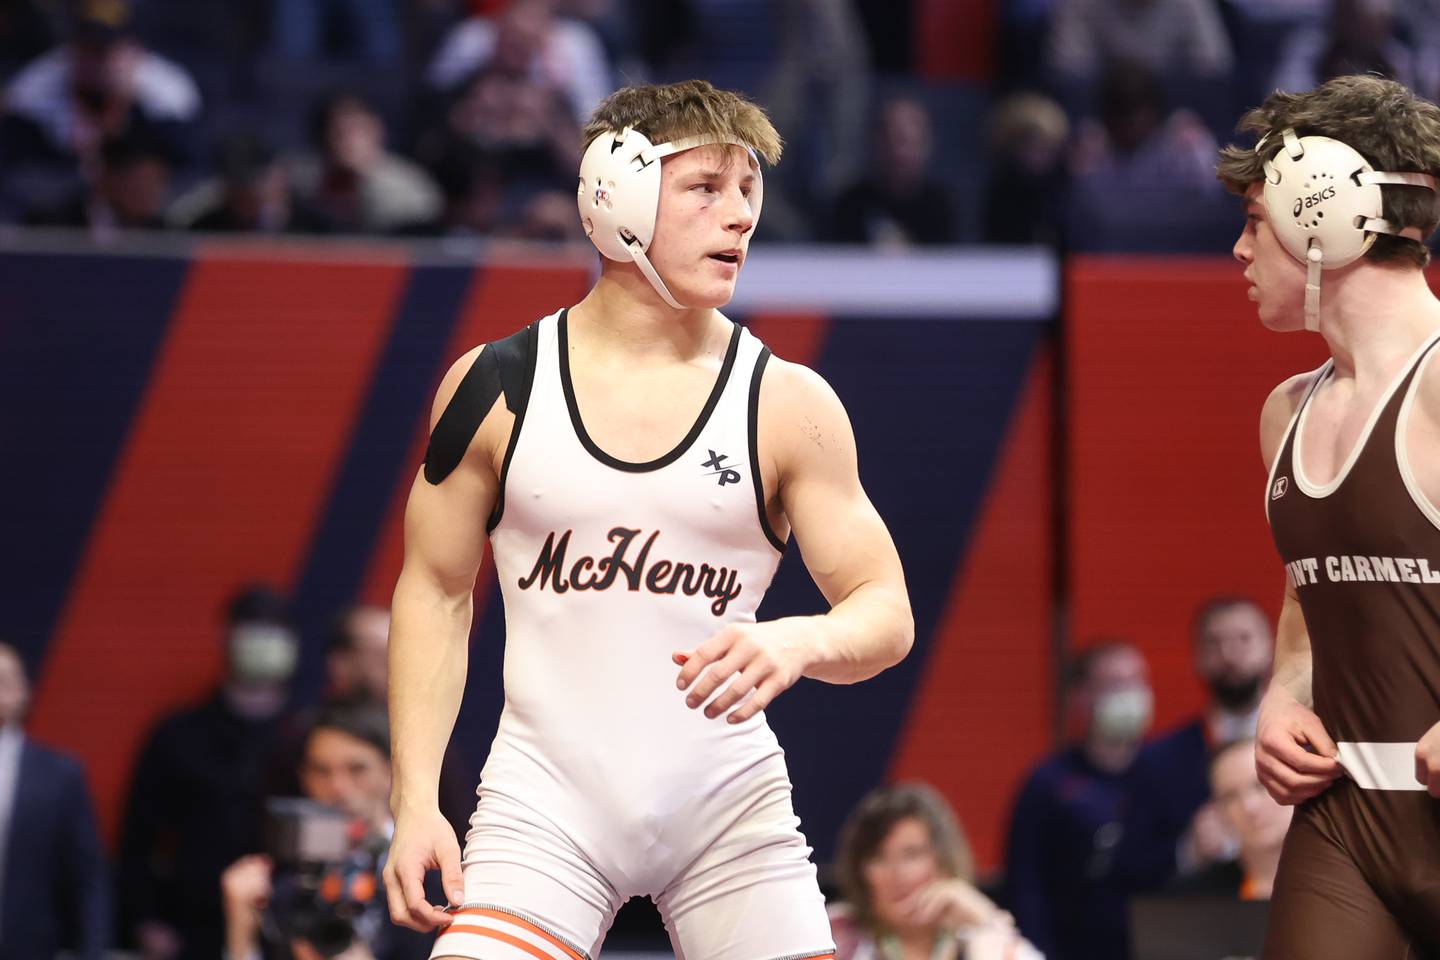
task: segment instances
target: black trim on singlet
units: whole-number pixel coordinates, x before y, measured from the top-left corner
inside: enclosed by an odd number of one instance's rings
[[[539,320],[516,334],[495,343],[507,406],[515,417],[501,467],[495,505],[486,527],[488,533],[493,532],[503,516],[508,473],[524,423],[538,358]]]
[[[533,324],[510,336],[485,345],[465,374],[431,433],[425,453],[423,475],[432,486],[442,483],[461,463],[480,425],[502,396],[516,419],[502,469],[495,518],[503,503],[504,479],[526,409],[536,361],[537,327]]]
[[[703,409],[689,432],[674,449],[656,460],[638,463],[618,459],[605,452],[591,439],[583,423],[574,392],[568,355],[567,310],[561,313],[558,322],[558,345],[560,376],[565,399],[572,425],[581,444],[595,459],[612,468],[632,473],[647,472],[662,468],[674,462],[693,445],[706,425],[721,397],[728,381],[737,355],[741,332],[740,326],[735,323],[721,370]]]
[[[762,473],[758,451],[758,422],[760,386],[764,370],[771,355],[770,348],[762,346],[753,371],[748,398],[748,443],[752,477],[760,526],[768,541],[783,555],[787,543],[776,534],[769,521],[766,505]]]

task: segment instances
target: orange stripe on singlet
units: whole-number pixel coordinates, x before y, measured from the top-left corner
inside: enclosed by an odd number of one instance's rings
[[[512,935],[487,928],[464,925],[452,926],[439,936],[451,933],[461,933],[490,938],[506,943],[519,949],[539,960],[554,960],[553,956],[530,943]]]
[[[476,907],[463,909],[456,912],[455,916],[481,916],[513,924],[543,939],[561,951],[572,960],[587,960],[586,957],[547,931],[531,922],[515,915],[497,910]],[[473,928],[455,928],[457,930],[464,929],[464,932],[476,932],[483,928]]]

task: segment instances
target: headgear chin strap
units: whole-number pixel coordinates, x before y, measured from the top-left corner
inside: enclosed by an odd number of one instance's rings
[[[1308,330],[1319,331],[1321,271],[1341,268],[1364,256],[1379,233],[1399,235],[1405,227],[1384,220],[1382,185],[1417,186],[1437,191],[1436,177],[1422,173],[1376,172],[1360,153],[1341,141],[1321,136],[1298,137],[1292,127],[1281,131],[1282,147],[1264,166],[1266,176],[1262,195],[1272,229],[1289,254],[1307,265],[1305,325]],[[1257,154],[1269,139],[1269,134],[1256,144]]]
[[[664,302],[677,309],[685,309],[670,292],[646,255],[653,238],[659,204],[662,158],[698,147],[717,144],[743,146],[754,158],[754,150],[733,139],[703,135],[654,144],[632,127],[603,133],[589,145],[581,161],[577,199],[580,216],[586,234],[605,257],[621,262],[634,261]],[[755,217],[759,216],[759,187],[757,182]]]

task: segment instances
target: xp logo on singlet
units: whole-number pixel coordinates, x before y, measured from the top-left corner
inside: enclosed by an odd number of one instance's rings
[[[1288,489],[1288,477],[1282,476],[1275,480],[1271,492],[1271,500],[1279,500],[1284,496]]]
[[[729,459],[728,455],[718,454],[712,449],[708,451],[711,458],[703,463],[703,467],[713,471],[707,476],[719,476],[718,484],[722,486],[732,483],[738,483],[742,477],[738,470],[722,466],[725,460]]]

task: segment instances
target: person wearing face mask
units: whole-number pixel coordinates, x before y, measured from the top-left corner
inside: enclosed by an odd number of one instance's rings
[[[1251,599],[1223,595],[1204,601],[1191,621],[1195,672],[1209,692],[1209,700],[1202,713],[1146,745],[1135,765],[1135,801],[1120,854],[1121,867],[1138,889],[1153,889],[1175,877],[1233,860],[1238,853],[1238,837],[1211,798],[1210,759],[1218,746],[1255,736],[1260,699],[1269,676],[1273,649],[1273,629],[1267,614]]]
[[[122,832],[119,868],[122,932],[145,960],[218,957],[222,946],[222,916],[218,881],[224,867],[257,846],[264,772],[289,701],[289,687],[299,651],[288,600],[268,585],[243,588],[230,600],[224,616],[224,671],[219,687],[206,702],[161,719],[143,748],[129,795]]]
[[[1138,649],[1127,642],[1109,641],[1091,647],[1078,656],[1067,672],[1065,698],[1067,718],[1076,734],[1069,745],[1043,761],[1031,772],[1021,789],[1013,809],[1006,855],[1006,900],[1023,935],[1052,960],[1122,960],[1129,955],[1125,886],[1115,867],[1130,802],[1132,768],[1151,720],[1153,702],[1146,661]]]
[[[920,782],[877,788],[861,800],[842,828],[835,867],[845,900],[829,909],[838,960],[1039,960],[1039,953],[1016,932],[1013,919],[974,886],[973,856],[965,836],[949,805],[936,790]]]

